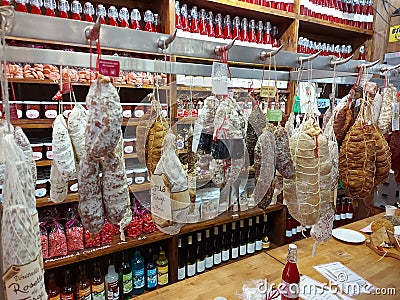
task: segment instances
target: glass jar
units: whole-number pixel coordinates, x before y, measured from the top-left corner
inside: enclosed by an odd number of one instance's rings
[[[72,179],[74,180],[69,180],[68,183],[68,192],[73,193],[77,193],[78,191],[78,180],[76,179]]]
[[[133,153],[136,150],[134,146],[134,139],[132,138],[126,138],[128,139],[124,139],[124,153],[129,154]]]
[[[40,119],[40,109],[41,107],[40,102],[34,101],[27,101],[29,102],[24,102],[25,106],[25,113],[27,118],[30,119]]]
[[[123,117],[126,118],[131,118],[132,116],[132,105],[124,104],[122,104],[123,113]]]
[[[35,193],[35,197],[40,198],[42,198],[48,195],[48,179],[38,177],[38,179],[36,182]]]
[[[45,155],[46,159],[52,160],[53,158],[52,143],[51,141],[49,142],[45,142],[43,143],[44,147]]]
[[[43,156],[43,143],[34,143],[36,144],[31,144],[31,146],[33,154],[34,160],[37,161],[42,160]]]
[[[146,179],[147,169],[145,168],[137,168],[133,170],[134,176],[134,183],[137,184],[141,184],[145,183]]]
[[[137,105],[135,108],[134,113],[134,117],[139,118],[143,116],[145,112],[145,109],[143,105]]]
[[[58,113],[58,104],[54,102],[42,102],[43,114],[44,118],[49,119],[54,119],[57,117]]]
[[[133,184],[134,176],[134,171],[132,170],[126,170],[127,182],[128,186]]]

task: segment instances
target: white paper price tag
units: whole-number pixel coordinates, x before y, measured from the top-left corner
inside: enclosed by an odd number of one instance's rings
[[[172,211],[170,193],[168,188],[165,183],[162,175],[153,174],[151,177],[151,210],[152,214],[165,220],[172,221]]]
[[[393,103],[392,118],[392,131],[395,131],[400,130],[400,103]]]
[[[227,95],[228,93],[228,67],[226,63],[224,63],[214,62],[212,68],[211,82],[212,86],[212,93],[218,95]]]
[[[192,148],[192,152],[196,153],[198,148],[199,143],[202,130],[202,125],[197,122],[194,124],[193,137]]]

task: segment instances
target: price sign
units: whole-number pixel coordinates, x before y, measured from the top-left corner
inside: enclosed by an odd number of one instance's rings
[[[100,59],[99,62],[99,73],[105,76],[114,77],[119,77],[120,71],[120,62],[115,60],[106,60]]]
[[[278,109],[279,110],[268,110],[267,113],[267,120],[271,122],[280,122],[282,119],[283,114],[282,110]]]
[[[275,86],[261,86],[260,95],[260,97],[265,98],[274,98],[276,96],[277,90]]]

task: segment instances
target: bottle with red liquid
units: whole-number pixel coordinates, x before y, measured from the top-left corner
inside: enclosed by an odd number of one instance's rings
[[[276,7],[274,8],[281,10],[285,10],[286,6],[285,8],[285,3],[281,1],[283,0],[277,0],[276,3]]]
[[[71,14],[72,12],[71,18],[75,20],[81,20],[82,7],[80,2],[76,0],[74,0],[71,4]]]
[[[179,1],[175,1],[175,28],[178,29],[182,29],[181,22],[181,13]]]
[[[201,9],[199,13],[199,26],[200,34],[203,35],[208,35],[207,24],[207,14],[205,10],[206,9]]]
[[[292,242],[293,241],[292,230],[292,218],[290,214],[288,212],[286,221],[285,238],[285,243],[288,244]]]
[[[373,0],[367,0],[368,6],[367,20],[366,29],[368,30],[372,30],[373,24],[373,16],[374,12],[373,5]]]
[[[353,0],[354,14],[354,26],[358,28],[361,28],[361,18],[362,12],[361,14],[362,9],[360,5],[360,0]]]
[[[306,13],[307,7],[305,5],[304,1],[300,1],[300,14],[303,15],[307,15],[307,11]]]
[[[346,50],[346,58],[350,57],[353,51],[353,50],[351,45],[347,45]]]
[[[299,37],[297,47],[297,53],[304,53],[303,50],[304,52],[303,45],[303,37]]]
[[[119,15],[120,27],[125,28],[129,28],[129,12],[127,8],[126,7],[122,7],[119,12]]]
[[[11,5],[9,0],[2,0],[2,4],[0,5],[5,6],[10,6]]]
[[[59,17],[62,18],[68,19],[69,18],[69,14],[70,8],[69,4],[67,0],[59,0],[58,5]]]
[[[300,275],[297,266],[297,246],[294,244],[289,244],[289,249],[287,257],[287,262],[283,271],[282,275],[282,279],[281,300],[288,300],[299,299],[299,293],[300,289],[299,285],[300,279]]]
[[[348,224],[351,223],[352,223],[353,219],[354,208],[353,205],[353,200],[351,198],[347,198],[347,204],[346,219]]]
[[[207,17],[207,32],[209,37],[215,37],[214,20],[213,14],[212,11],[209,11]]]
[[[220,13],[218,13],[215,18],[215,38],[223,38],[223,29],[222,22],[223,24],[222,15]]]
[[[60,300],[74,300],[74,292],[73,285],[71,279],[70,271],[69,270],[65,270],[64,277],[64,283],[61,289],[60,298]]]
[[[187,5],[185,4],[183,4],[181,8],[181,29],[184,31],[190,31],[189,24],[188,16],[188,12]]]
[[[272,27],[270,22],[266,22],[265,26],[264,29],[265,27],[264,40],[264,44],[272,45],[273,43],[272,37],[271,34]]]
[[[191,20],[190,18],[190,23],[189,28],[190,26],[190,32],[193,33],[200,33],[199,24],[199,19],[198,15],[197,6],[193,6],[190,12]]]
[[[248,30],[248,22],[247,18],[243,18],[241,21],[241,39],[243,42],[247,42],[249,41]]]
[[[288,12],[293,12],[294,6],[294,0],[287,0],[285,7],[285,10]]]
[[[224,19],[224,39],[232,39],[232,24],[231,20],[230,15],[226,15]]]
[[[42,15],[41,8],[43,5],[43,1],[41,0],[30,0],[29,3],[30,1],[31,9],[31,13],[34,14],[41,15],[41,13]]]
[[[365,29],[366,29],[366,15],[367,9],[366,4],[366,0],[359,0],[360,12],[360,28]]]
[[[361,46],[359,50],[359,60],[365,60],[365,46]]]
[[[341,226],[341,210],[342,208],[340,199],[338,197],[336,204],[335,212],[334,217],[334,227],[336,228]]]
[[[55,15],[56,4],[55,0],[44,0],[44,6],[46,10],[46,16],[50,16],[54,17]]]
[[[154,30],[155,32],[160,33],[161,31],[161,18],[159,14],[154,14]]]
[[[256,24],[254,19],[252,19],[251,21],[250,19],[249,26],[249,37],[248,41],[251,43],[256,43],[257,39],[256,38]]]
[[[141,15],[138,9],[133,9],[131,13],[131,29],[137,30],[141,30],[141,26],[140,23],[141,19]]]
[[[84,13],[84,17],[85,21],[90,22],[94,22],[93,16],[95,13],[94,7],[93,6],[90,2],[86,2],[84,5],[83,11]]]
[[[241,27],[240,18],[237,16],[235,16],[232,23],[233,31],[233,38],[236,38],[237,40],[241,40],[241,34],[240,25]]]
[[[276,48],[280,46],[280,43],[278,39],[279,34],[279,30],[278,30],[277,26],[273,26],[272,29],[271,33],[272,41],[272,47]]]
[[[151,10],[147,10],[144,14],[144,20],[145,24],[144,31],[151,32],[155,32],[154,25],[153,27],[154,19],[154,15]]]
[[[354,27],[355,25],[354,19],[355,19],[354,3],[353,0],[347,0],[347,3],[349,15],[349,26],[350,26]]]
[[[256,43],[261,44],[263,44],[264,40],[264,25],[262,21],[258,21],[256,27]]]
[[[105,20],[107,13],[105,7],[101,4],[100,3],[97,7],[97,11],[96,14],[99,19],[100,17],[100,23],[102,24],[106,24],[106,20]]]
[[[17,5],[16,7],[16,11],[21,12],[29,13],[28,12],[28,10],[26,5],[28,2],[28,0],[17,0],[15,1]]]
[[[114,6],[110,6],[108,10],[108,15],[109,25],[114,26],[119,26],[118,21],[118,11],[116,7]]]

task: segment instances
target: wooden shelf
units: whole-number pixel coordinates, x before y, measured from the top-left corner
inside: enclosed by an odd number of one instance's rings
[[[158,231],[155,232],[150,234],[143,234],[137,238],[126,237],[126,242],[121,242],[119,236],[115,236],[112,244],[107,246],[103,246],[98,248],[87,249],[79,251],[74,252],[62,257],[50,259],[44,261],[44,269],[47,270],[63,266],[98,257],[144,245],[163,240],[170,238],[171,236]]]
[[[240,212],[227,211],[216,217],[216,218],[197,223],[187,224],[183,226],[179,234],[183,234],[197,231],[201,230],[215,226],[232,222],[238,220],[249,218],[255,216],[280,210],[282,210],[285,206],[281,204],[275,204],[277,205],[270,206],[264,211],[263,209],[256,207],[250,209],[246,211]]]
[[[44,159],[42,160],[36,161],[36,166],[39,167],[51,166],[52,160]]]
[[[139,185],[138,184],[134,184],[130,186],[129,185],[130,192],[134,193],[137,192],[147,191],[150,190],[151,186],[150,183],[147,182]]]
[[[18,126],[22,128],[23,129],[43,129],[52,128],[52,125],[54,121],[53,119],[33,119],[35,120],[27,119],[20,119],[18,120],[12,120],[11,122],[14,126]]]
[[[125,152],[124,157],[126,159],[137,158],[137,156],[138,158],[137,153],[126,154]]]
[[[71,194],[67,194],[67,199],[60,203],[51,202],[49,197],[37,198],[36,199],[36,207],[41,207],[52,206],[61,204],[68,203],[78,202],[78,193],[69,193]]]
[[[193,118],[186,117],[184,118],[180,118],[176,119],[175,124],[182,125],[187,125],[194,124],[194,123],[197,119],[197,117],[191,117]]]

